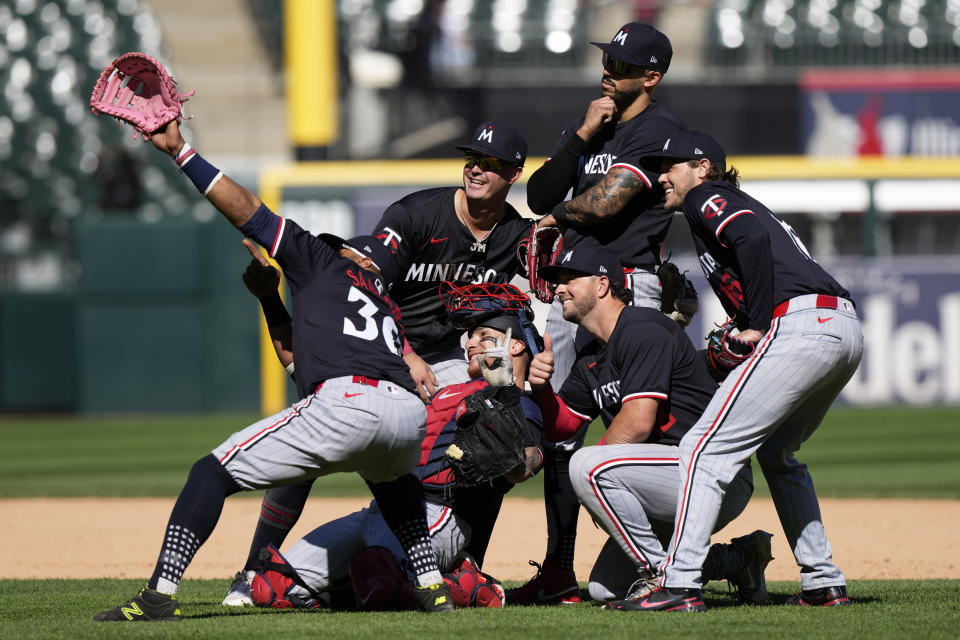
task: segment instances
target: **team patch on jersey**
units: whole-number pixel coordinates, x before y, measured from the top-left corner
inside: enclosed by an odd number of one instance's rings
[[[402,240],[401,235],[389,227],[383,227],[380,234],[375,235],[377,239],[383,242],[384,246],[388,246],[395,252],[398,248],[399,244]]]
[[[723,214],[727,204],[727,200],[720,195],[722,194],[713,194],[701,207],[701,211],[707,219],[709,219]]]

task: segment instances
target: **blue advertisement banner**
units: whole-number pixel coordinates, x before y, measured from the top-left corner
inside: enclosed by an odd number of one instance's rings
[[[913,155],[942,156],[960,154],[960,73],[952,70],[921,71],[912,69],[908,72],[882,71],[831,72],[827,71],[806,72],[800,79],[802,144],[807,154],[818,156],[846,156],[878,155],[893,157]]]

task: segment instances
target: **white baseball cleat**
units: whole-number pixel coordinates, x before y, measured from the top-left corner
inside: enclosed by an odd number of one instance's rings
[[[236,573],[232,582],[228,593],[222,602],[224,606],[238,607],[253,606],[253,602],[250,593],[250,588],[256,572],[250,570],[249,571]]]

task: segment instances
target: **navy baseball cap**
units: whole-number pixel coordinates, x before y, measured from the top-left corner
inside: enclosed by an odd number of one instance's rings
[[[590,42],[610,56],[631,64],[665,73],[669,67],[673,52],[671,44],[667,36],[652,26],[637,22],[630,22],[622,27],[609,43]]]
[[[652,161],[661,162],[666,159],[681,160],[693,160],[704,158],[709,159],[712,165],[719,167],[722,171],[726,169],[726,158],[724,150],[714,138],[703,132],[687,130],[675,133],[665,140],[660,151],[652,156]]]
[[[399,277],[399,267],[395,256],[391,250],[371,235],[363,235],[344,240],[336,235],[324,233],[317,236],[335,250],[344,248],[369,258],[373,264],[381,273],[385,285],[389,286]]]
[[[615,255],[591,239],[585,238],[577,243],[574,247],[560,252],[555,259],[553,264],[540,268],[538,272],[546,281],[554,283],[558,282],[560,273],[565,270],[582,273],[586,275],[605,276],[611,281],[626,288],[627,282],[621,261]]]
[[[486,121],[479,125],[473,135],[472,140],[469,144],[455,147],[458,150],[477,153],[486,156],[490,156],[517,166],[523,166],[527,153],[527,142],[524,136],[517,130],[503,123],[495,121]]]

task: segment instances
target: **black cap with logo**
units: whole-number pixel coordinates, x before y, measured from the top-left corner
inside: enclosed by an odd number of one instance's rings
[[[651,157],[650,161],[659,162],[665,159],[680,160],[696,160],[702,158],[710,160],[711,164],[718,167],[722,170],[726,170],[726,158],[724,150],[714,138],[703,132],[687,130],[675,133],[665,140],[660,151]]]
[[[455,147],[456,149],[467,152],[472,152],[487,156],[493,157],[517,166],[523,166],[527,153],[527,142],[525,138],[520,132],[506,124],[495,121],[487,121],[480,124],[474,133],[472,140],[469,144]]]
[[[652,26],[637,22],[630,22],[622,27],[609,43],[591,42],[609,55],[630,64],[658,71],[665,73],[669,67],[673,52],[671,44],[667,36]]]
[[[333,234],[323,233],[317,236],[330,246],[336,250],[344,248],[370,259],[374,266],[380,271],[385,285],[389,287],[399,276],[399,268],[396,257],[390,249],[372,235],[362,235],[345,240]]]
[[[539,273],[546,281],[556,283],[559,279],[560,273],[565,270],[596,276],[606,276],[610,281],[626,288],[627,282],[623,266],[618,257],[591,239],[585,238],[578,242],[573,248],[561,251],[556,257],[553,264],[540,268]]]

